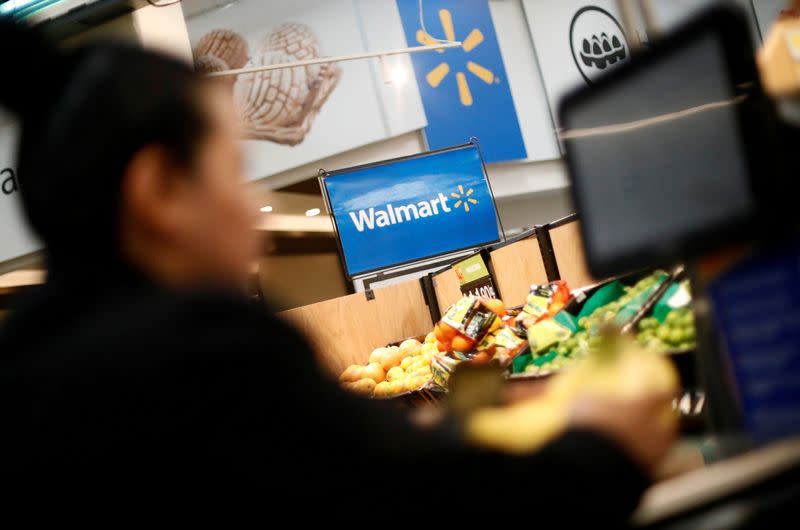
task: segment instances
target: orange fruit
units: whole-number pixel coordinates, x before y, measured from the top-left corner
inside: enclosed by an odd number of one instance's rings
[[[482,351],[474,356],[471,361],[472,362],[478,364],[485,364],[489,362],[492,358],[488,352]]]
[[[446,340],[446,339],[438,323],[436,324],[435,324],[433,332],[435,337],[437,341],[441,342]]]
[[[406,376],[404,369],[398,366],[392,368],[386,372],[386,380],[391,382],[402,379]]]
[[[373,380],[377,383],[383,382],[386,376],[385,371],[381,364],[376,362],[373,362],[364,367],[361,374],[361,378],[368,378]]]
[[[440,322],[438,325],[442,338],[438,338],[442,342],[449,342],[458,335],[458,330],[452,326],[444,322]]]
[[[501,300],[497,299],[486,298],[481,300],[484,306],[497,315],[501,317],[505,316],[506,312],[506,309],[504,304]]]
[[[381,358],[380,363],[385,371],[387,371],[396,366],[399,366],[404,356],[399,349],[391,349]]]
[[[461,335],[457,335],[457,336],[453,338],[451,343],[453,351],[463,352],[467,352],[473,349],[475,345],[475,341],[469,338],[465,337]]]
[[[378,383],[373,390],[373,395],[377,397],[384,397],[390,395],[390,387],[391,383],[383,381],[385,382]]]
[[[437,348],[439,352],[447,352],[452,351],[451,344],[448,342],[437,342]]]
[[[399,350],[403,356],[416,355],[423,345],[418,341],[414,339],[409,339],[400,343]]]
[[[364,367],[360,365],[349,365],[340,376],[339,381],[343,383],[348,383],[355,382],[363,378],[362,375]]]

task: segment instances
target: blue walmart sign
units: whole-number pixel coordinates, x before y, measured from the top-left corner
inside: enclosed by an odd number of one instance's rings
[[[334,218],[348,275],[353,276],[405,263],[498,241],[500,237],[495,206],[477,147],[472,144],[460,147],[332,173],[323,179],[329,207]]]
[[[422,5],[427,34],[420,28],[419,0],[396,0],[409,46],[436,43],[432,37],[462,41],[462,47],[410,55],[413,65],[428,123],[425,131],[429,148],[436,149],[460,143],[471,137],[478,137],[485,159],[489,162],[514,160],[528,157],[525,148],[487,0],[426,0]]]

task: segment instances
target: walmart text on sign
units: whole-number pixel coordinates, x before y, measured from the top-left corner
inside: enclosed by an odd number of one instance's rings
[[[498,241],[500,236],[495,206],[478,151],[474,144],[462,147],[330,174],[324,180],[327,197],[336,225],[345,264],[349,275],[353,276],[427,258]]]

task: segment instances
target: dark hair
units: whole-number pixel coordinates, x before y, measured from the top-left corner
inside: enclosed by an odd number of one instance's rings
[[[150,143],[161,145],[180,163],[190,164],[199,140],[208,127],[207,119],[199,103],[199,79],[188,64],[123,44],[98,44],[85,46],[68,52],[59,52],[34,31],[11,22],[0,20],[0,49],[8,50],[7,59],[12,58],[6,70],[16,73],[17,79],[0,83],[0,104],[18,115],[21,123],[21,137],[18,145],[17,172],[25,212],[35,232],[45,241],[52,258],[67,259],[72,255],[93,255],[89,259],[117,252],[121,182],[126,167],[136,152]]]

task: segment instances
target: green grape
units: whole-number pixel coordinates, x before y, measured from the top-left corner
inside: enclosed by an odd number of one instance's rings
[[[679,344],[685,340],[685,334],[681,328],[673,328],[669,334],[669,338],[668,342],[671,344]]]
[[[655,334],[658,339],[664,342],[668,340],[670,334],[670,330],[667,326],[662,326],[657,329]]]
[[[679,312],[674,310],[667,314],[667,315],[665,319],[665,324],[671,325],[680,322],[681,316]]]

